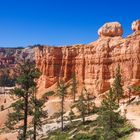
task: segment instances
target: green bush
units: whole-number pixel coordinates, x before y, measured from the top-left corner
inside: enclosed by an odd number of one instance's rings
[[[69,136],[68,133],[57,131],[55,134],[51,135],[50,136],[50,137],[45,140],[68,140]]]
[[[78,135],[74,136],[74,140],[96,140],[96,137],[94,136],[92,136],[88,134],[76,134]]]

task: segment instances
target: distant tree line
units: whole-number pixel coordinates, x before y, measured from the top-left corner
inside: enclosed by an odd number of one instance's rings
[[[15,76],[11,77],[7,74],[5,73],[3,73],[0,77],[0,86],[3,87],[11,87],[15,86],[16,81],[16,77]]]

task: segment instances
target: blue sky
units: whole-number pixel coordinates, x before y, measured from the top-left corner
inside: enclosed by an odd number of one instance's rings
[[[131,25],[132,21],[140,18],[140,0],[0,0],[0,47],[10,47],[25,46],[37,44],[57,45],[85,44],[94,41],[98,38],[97,31],[105,22],[115,21],[119,21],[122,25],[124,30],[124,36],[125,36],[131,33]]]

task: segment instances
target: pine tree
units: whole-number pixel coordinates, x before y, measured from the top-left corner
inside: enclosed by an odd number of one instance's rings
[[[63,132],[64,128],[64,123],[63,125],[64,117],[63,119],[64,111],[64,106],[65,98],[67,94],[67,87],[68,89],[69,85],[67,85],[63,82],[65,81],[60,80],[59,82],[58,80],[57,87],[57,93],[60,99],[61,109],[60,113],[61,115],[61,129]]]
[[[123,92],[122,83],[120,71],[120,67],[118,64],[118,67],[116,68],[115,81],[114,79],[113,89],[115,94],[118,101],[118,105],[120,100],[123,96]]]
[[[69,114],[69,119],[72,124],[72,120],[74,119],[75,115],[71,107]]]
[[[45,100],[43,99],[37,99],[36,95],[36,91],[37,91],[36,87],[32,87],[31,90],[32,98],[31,96],[29,104],[31,109],[30,111],[30,115],[33,116],[32,122],[33,126],[33,139],[36,140],[37,132],[37,130],[42,130],[41,128],[42,124],[41,120],[42,118],[46,118],[47,116],[47,112],[43,110],[43,106],[45,102]]]
[[[24,104],[23,99],[18,99],[17,101],[11,104],[12,109],[13,107],[13,112],[8,114],[8,120],[6,122],[6,126],[10,129],[14,129],[14,126],[20,121],[24,119],[24,110],[23,112],[24,108]],[[18,91],[19,95],[22,91],[18,90],[19,89],[14,89],[14,92],[17,93]]]
[[[86,98],[85,96],[85,100],[87,109],[88,116],[91,112],[92,109],[93,111],[94,106],[95,108],[94,97],[92,97],[90,93],[85,89],[87,88],[84,88]]]
[[[4,72],[4,70],[1,70],[2,75],[0,77],[0,87],[1,87],[4,89],[1,91],[5,93],[6,80],[7,78],[5,77],[7,77]]]
[[[119,113],[119,112],[114,111],[118,109],[118,104],[116,102],[116,97],[115,97],[112,89],[110,89],[109,93],[107,95],[103,101],[102,101],[100,109],[98,113],[97,124],[98,127],[97,132],[96,130],[98,137],[99,135],[99,140],[116,140],[118,138],[119,134],[119,129],[124,126],[125,122],[125,118],[121,117]]]
[[[26,140],[27,138],[27,118],[29,114],[29,101],[31,94],[29,94],[29,91],[31,87],[36,86],[36,84],[35,79],[39,77],[40,75],[40,73],[33,63],[28,60],[25,60],[18,64],[17,70],[19,74],[19,76],[16,81],[20,86],[19,88],[15,88],[15,89],[11,91],[11,95],[14,96],[18,97],[17,98],[16,102],[10,107],[12,107],[14,111],[13,112],[9,114],[8,121],[11,126],[14,127],[14,126],[19,120],[23,120],[23,124],[22,129],[23,133],[21,135],[19,139]]]
[[[1,74],[0,81],[0,87],[4,87],[5,85],[5,76],[4,71],[2,76]]]
[[[85,122],[85,118],[87,106],[86,105],[86,100],[84,96],[84,89],[85,91],[84,87],[81,92],[81,94],[77,103],[76,102],[76,106],[80,112],[80,115],[82,119],[83,125]]]
[[[71,86],[72,86],[71,90],[73,97],[73,102],[75,102],[76,98],[77,88],[77,84],[76,75],[74,74],[72,74],[72,81]]]

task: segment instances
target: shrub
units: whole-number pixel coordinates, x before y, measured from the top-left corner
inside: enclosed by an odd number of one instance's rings
[[[88,134],[76,134],[78,135],[74,136],[74,140],[96,140],[96,137],[94,136],[92,136]]]

